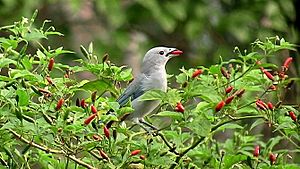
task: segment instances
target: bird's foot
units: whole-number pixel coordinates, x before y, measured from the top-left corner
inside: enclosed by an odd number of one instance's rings
[[[149,135],[156,136],[158,135],[158,130],[159,132],[158,128],[151,124],[147,122],[143,119],[138,119],[134,120],[137,125],[138,125],[146,131]]]

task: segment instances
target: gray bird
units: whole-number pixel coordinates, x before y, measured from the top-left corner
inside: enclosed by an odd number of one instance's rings
[[[145,129],[145,124],[149,127],[153,128],[155,127],[145,122],[144,117],[148,114],[152,112],[161,102],[157,100],[140,101],[141,96],[147,91],[152,90],[161,90],[166,92],[167,88],[167,76],[165,67],[168,60],[175,56],[181,55],[183,52],[175,48],[161,47],[154,47],[147,52],[144,57],[142,64],[141,71],[130,84],[117,100],[120,106],[121,107],[125,105],[130,99],[131,101],[134,111],[121,120],[130,120],[139,125]],[[109,127],[112,124],[108,124]]]

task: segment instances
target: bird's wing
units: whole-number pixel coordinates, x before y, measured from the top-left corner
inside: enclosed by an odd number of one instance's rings
[[[142,81],[147,77],[143,74],[142,74],[138,76],[137,76],[121,95],[116,101],[119,103],[120,107],[124,106],[131,98],[131,102],[132,101],[140,96],[145,93],[145,92],[142,87]]]

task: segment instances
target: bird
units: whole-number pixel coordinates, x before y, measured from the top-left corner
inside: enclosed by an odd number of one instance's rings
[[[167,90],[167,80],[166,65],[169,60],[174,57],[183,54],[183,51],[177,49],[172,47],[154,47],[149,50],[145,55],[142,62],[141,68],[141,72],[137,74],[137,75],[134,79],[120,96],[116,100],[121,107],[125,106],[130,100],[133,109],[135,109],[131,113],[123,117],[121,121],[132,121],[140,126],[146,130],[149,130],[145,126],[149,127],[156,130],[156,127],[148,123],[144,119],[144,117],[153,111],[157,107],[159,106],[160,102],[159,100],[140,100],[144,93],[151,90],[160,90],[166,92]],[[108,129],[113,122],[111,120],[107,125]]]

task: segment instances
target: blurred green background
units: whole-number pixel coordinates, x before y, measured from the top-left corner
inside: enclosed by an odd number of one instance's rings
[[[23,16],[30,17],[35,9],[39,10],[36,27],[40,27],[45,19],[49,19],[58,31],[64,34],[64,37],[50,38],[48,42],[53,48],[61,46],[69,50],[76,51],[78,55],[65,55],[63,60],[81,57],[80,44],[87,47],[91,40],[94,44],[96,54],[100,56],[109,53],[111,61],[119,65],[125,64],[133,68],[135,74],[138,70],[143,55],[150,47],[162,45],[177,47],[185,52],[184,56],[171,60],[172,63],[168,65],[168,74],[177,73],[182,66],[189,68],[199,65],[209,66],[218,62],[221,57],[225,59],[236,57],[233,50],[236,45],[242,50],[250,48],[249,44],[258,38],[263,40],[267,37],[273,37],[277,35],[292,43],[300,44],[299,34],[300,30],[300,0],[180,0],[25,0],[0,0],[0,26],[8,25],[19,20]],[[299,60],[296,52],[292,53],[283,52],[281,56],[268,60],[280,64],[289,55],[293,56],[295,61],[292,66],[290,76],[299,77]]]

